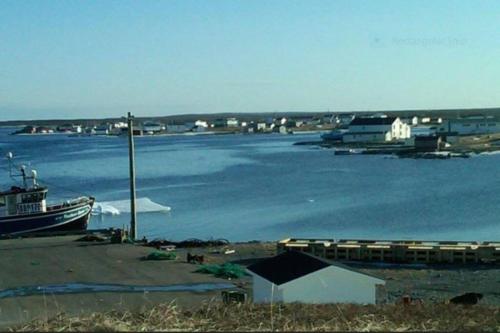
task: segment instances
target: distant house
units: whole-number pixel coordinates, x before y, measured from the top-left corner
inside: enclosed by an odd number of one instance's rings
[[[32,134],[36,133],[37,129],[35,126],[31,126],[30,125],[26,126],[22,129],[15,132],[14,134]]]
[[[339,114],[335,115],[333,121],[337,126],[341,127],[345,127],[349,125],[354,118],[355,116],[352,114],[345,113],[343,114]]]
[[[439,151],[441,143],[441,138],[442,137],[433,135],[431,136],[415,136],[413,140],[414,140],[414,146],[415,150],[425,152]]]
[[[94,130],[95,135],[108,135],[112,127],[110,124],[106,123],[105,124],[101,124],[95,127]]]
[[[185,124],[167,124],[166,127],[166,131],[169,133],[182,133],[187,131],[191,129],[192,128],[188,128]]]
[[[71,124],[64,124],[56,127],[56,130],[59,132],[65,132],[69,133],[73,131],[73,125]]]
[[[117,122],[113,124],[114,129],[115,128],[120,128],[118,129],[124,128],[128,128],[128,124],[125,122]]]
[[[144,133],[151,134],[159,133],[165,129],[165,126],[162,124],[157,122],[149,121],[145,121],[142,126],[143,130]]]
[[[334,118],[332,114],[326,114],[324,115],[323,115],[322,119],[322,123],[325,124],[332,124],[334,122]]]
[[[288,128],[284,125],[280,125],[282,126],[279,126],[278,130],[280,134],[287,134],[289,133]]]
[[[205,132],[207,128],[203,126],[200,126],[196,125],[190,130],[193,132],[198,132],[196,133]]]
[[[331,262],[299,251],[288,251],[274,257],[268,258],[251,265],[246,269],[253,276],[253,303],[263,303],[278,302],[289,303],[293,302],[310,303],[352,303],[373,304],[377,303],[377,289],[386,284],[384,280],[357,271],[347,266],[335,262]]]
[[[412,137],[421,136],[430,136],[436,134],[437,130],[436,131],[436,127],[432,126],[428,126],[418,125],[416,126],[412,126],[411,129],[411,135]]]
[[[212,122],[212,126],[216,128],[225,127],[226,125],[226,120],[222,118],[218,118],[216,119]]]
[[[262,132],[266,130],[266,123],[264,122],[260,122],[256,124],[256,130],[260,132]]]
[[[402,122],[400,118],[398,116],[392,124],[391,129],[391,140],[400,140],[409,138],[411,135],[411,127],[409,124]]]
[[[280,118],[282,119],[277,119],[277,125],[284,125],[286,124],[288,119],[284,117]]]
[[[270,125],[275,123],[275,118],[273,117],[267,117],[265,121],[266,125],[269,126],[270,126]]]
[[[424,124],[440,124],[443,122],[443,118],[439,117],[422,117],[419,122],[419,123]]]
[[[36,129],[36,133],[47,134],[53,133],[54,131],[54,130],[48,127],[46,127],[40,126],[42,127],[37,127]]]
[[[79,125],[68,124],[64,124],[59,126],[55,129],[59,132],[70,133],[81,133],[82,131],[82,127]]]
[[[227,118],[226,121],[226,126],[229,127],[238,127],[239,125],[239,121],[235,118]]]
[[[342,141],[345,143],[354,143],[377,142],[383,142],[391,140],[390,131],[384,132],[377,131],[375,132],[349,132],[343,134]]]
[[[402,140],[410,137],[410,126],[402,122],[399,117],[355,117],[349,125],[349,131],[343,135],[343,141],[347,143],[362,142],[382,142],[394,140]]]
[[[201,127],[208,128],[208,122],[206,121],[201,120],[197,120],[196,122],[195,120],[194,126],[197,127]]]
[[[475,116],[477,117],[460,118],[448,120],[446,125],[442,126],[446,128],[449,133],[455,133],[459,135],[489,134],[494,133],[500,132],[500,122],[493,117]]]
[[[295,120],[295,127],[301,127],[304,123],[304,121],[302,120]]]

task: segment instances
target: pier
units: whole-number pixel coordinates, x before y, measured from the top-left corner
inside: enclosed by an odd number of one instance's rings
[[[500,242],[470,242],[448,241],[437,241],[383,240],[379,241],[373,240],[295,239],[286,239],[278,242],[277,247],[278,253],[290,250],[298,250],[331,260],[398,263],[449,264],[479,264],[483,263],[500,264]]]

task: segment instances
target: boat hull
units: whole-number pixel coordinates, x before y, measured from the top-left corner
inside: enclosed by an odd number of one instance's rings
[[[66,207],[62,207],[59,209],[42,213],[29,215],[6,217],[0,219],[0,235],[18,235],[32,233],[71,231],[82,231],[86,230],[94,201],[93,199],[89,199],[79,204]]]

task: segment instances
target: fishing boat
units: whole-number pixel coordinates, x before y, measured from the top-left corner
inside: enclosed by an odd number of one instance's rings
[[[9,173],[11,178],[17,177],[21,177],[23,186],[13,186],[8,190],[4,191],[0,191],[0,235],[19,235],[35,233],[40,233],[82,231],[86,230],[88,224],[89,218],[95,199],[91,197],[84,196],[65,201],[57,204],[48,205],[46,200],[48,191],[47,187],[39,185],[37,181],[37,174],[36,170],[31,170],[31,175],[27,176],[27,171],[24,165],[18,168],[20,173],[16,175],[12,173],[13,166],[12,159],[12,153],[8,153],[7,157],[9,161]]]

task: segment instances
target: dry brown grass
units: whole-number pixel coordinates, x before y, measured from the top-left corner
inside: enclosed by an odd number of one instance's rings
[[[12,328],[11,331],[487,331],[500,332],[500,307],[473,306],[469,307],[442,304],[438,305],[422,305],[408,306],[386,305],[382,306],[341,304],[313,305],[290,304],[286,305],[266,305],[236,304],[228,306],[211,301],[195,311],[184,310],[173,304],[164,304],[139,313],[120,312],[95,313],[85,316],[73,317],[61,314],[51,319],[34,321],[26,325]]]

